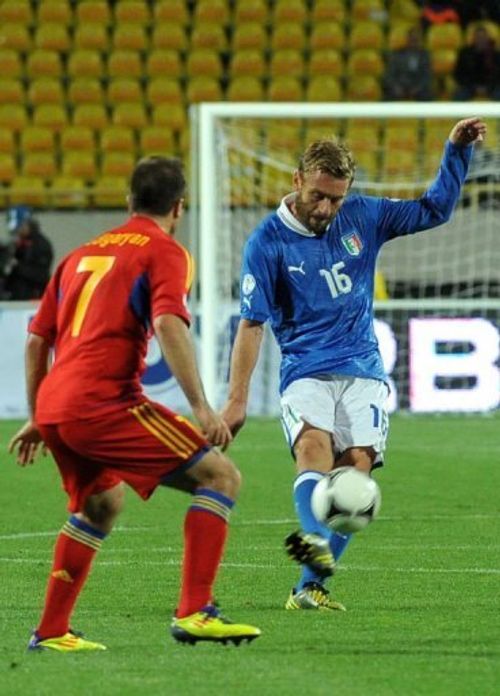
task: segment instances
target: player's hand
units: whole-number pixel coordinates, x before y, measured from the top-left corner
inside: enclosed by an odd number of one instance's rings
[[[18,465],[23,466],[33,464],[40,449],[45,457],[47,451],[39,431],[35,424],[29,419],[14,436],[9,443],[8,450],[11,453],[16,453]]]
[[[478,117],[475,117],[462,120],[457,123],[450,132],[449,139],[453,144],[466,146],[477,142],[481,142],[486,134],[487,128],[486,124]]]
[[[244,402],[229,399],[224,407],[222,411],[222,417],[227,424],[234,438],[244,424],[246,419],[246,403]]]
[[[221,416],[208,406],[204,406],[193,410],[204,435],[211,444],[226,449],[229,444],[232,440],[232,435],[226,423]]]

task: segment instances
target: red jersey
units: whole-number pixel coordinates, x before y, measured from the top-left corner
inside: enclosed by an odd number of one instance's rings
[[[191,257],[181,244],[168,235],[151,219],[145,216],[134,215],[122,226],[104,233],[69,254],[59,265],[44,294],[39,308],[29,327],[29,332],[42,336],[53,346],[55,358],[53,365],[41,385],[37,396],[36,421],[41,424],[58,423],[76,419],[93,418],[97,415],[135,405],[144,399],[140,379],[145,367],[145,357],[154,319],[161,314],[176,314],[189,324],[190,316],[186,306],[187,294],[191,285],[193,265]]]

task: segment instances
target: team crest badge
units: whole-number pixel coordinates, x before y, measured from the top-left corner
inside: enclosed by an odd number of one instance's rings
[[[341,239],[343,244],[348,253],[352,256],[359,256],[362,250],[363,246],[362,242],[360,238],[356,232],[352,232],[341,237]]]

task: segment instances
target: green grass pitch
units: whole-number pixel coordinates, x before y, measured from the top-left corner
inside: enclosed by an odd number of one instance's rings
[[[264,634],[257,642],[237,648],[205,644],[189,647],[175,644],[168,633],[169,618],[177,601],[182,521],[188,498],[171,490],[159,490],[148,504],[127,493],[127,507],[114,534],[107,540],[74,615],[73,626],[109,647],[105,654],[27,654],[24,647],[41,609],[54,536],[66,518],[65,501],[53,463],[48,458],[26,470],[16,467],[5,446],[18,424],[0,422],[0,618],[0,694],[114,695],[307,696],[342,694],[351,696],[472,695],[490,696],[500,694],[500,417],[393,417],[385,470],[376,473],[383,495],[381,517],[353,540],[333,581],[333,594],[349,608],[346,613],[285,612],[282,606],[298,572],[283,552],[283,537],[296,527],[291,499],[292,466],[277,420],[251,420],[230,451],[244,474],[244,488],[232,518],[232,530],[215,594],[228,616],[260,626]]]

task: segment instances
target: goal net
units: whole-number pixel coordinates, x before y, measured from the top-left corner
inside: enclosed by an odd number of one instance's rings
[[[414,412],[487,411],[498,408],[500,399],[499,348],[500,308],[500,103],[257,104],[213,103],[192,108],[192,240],[199,263],[199,291],[194,299],[201,322],[200,360],[207,393],[218,407],[226,398],[230,351],[238,320],[240,264],[244,242],[261,219],[277,208],[283,196],[292,190],[292,174],[302,150],[313,140],[334,135],[342,137],[352,149],[357,166],[353,192],[393,198],[418,198],[436,175],[447,135],[457,119],[480,114],[488,123],[488,134],[483,144],[476,147],[467,182],[452,220],[439,228],[389,242],[382,248],[378,264],[378,289],[375,300],[376,330],[385,366],[391,382],[390,408]],[[279,413],[279,352],[268,330],[252,385],[249,412],[260,415]]]

